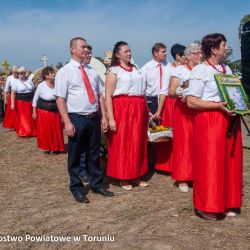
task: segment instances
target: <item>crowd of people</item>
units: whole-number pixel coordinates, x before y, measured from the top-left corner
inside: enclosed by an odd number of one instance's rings
[[[43,79],[34,92],[34,84],[27,76],[25,67],[13,67],[11,76],[7,79],[5,90],[6,113],[2,127],[14,129],[19,137],[37,137],[37,145],[47,153],[54,154],[64,151],[63,127],[68,137],[68,172],[70,179],[70,190],[76,201],[83,203],[89,202],[84,190],[84,184],[88,183],[94,193],[109,197],[114,196],[113,192],[107,190],[102,183],[104,175],[117,179],[122,189],[130,192],[136,186],[146,187],[150,185],[142,178],[148,173],[147,136],[149,119],[155,119],[163,125],[173,128],[173,140],[156,143],[155,169],[171,173],[173,179],[178,184],[180,192],[189,192],[189,186],[193,186],[193,201],[195,213],[206,220],[217,220],[221,215],[233,217],[239,213],[242,203],[242,148],[241,129],[239,123],[234,136],[226,137],[228,128],[233,121],[235,115],[234,111],[228,110],[220,95],[214,78],[214,74],[233,74],[229,67],[221,63],[227,53],[226,37],[222,34],[215,33],[204,36],[201,43],[192,43],[186,47],[180,44],[174,44],[170,50],[174,60],[172,64],[167,61],[165,43],[156,43],[152,48],[152,59],[141,68],[131,63],[132,55],[128,44],[123,41],[116,43],[113,50],[111,65],[107,71],[105,85],[103,87],[98,73],[89,65],[92,54],[92,48],[83,37],[75,37],[70,42],[71,60],[56,73],[52,67],[43,68]],[[99,161],[101,131],[106,134],[108,145],[108,159],[106,173],[101,169]]]

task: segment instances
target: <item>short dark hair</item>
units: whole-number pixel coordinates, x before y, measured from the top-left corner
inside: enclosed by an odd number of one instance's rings
[[[70,42],[70,48],[72,48],[75,42],[79,40],[85,41],[86,43],[86,39],[85,39],[81,37],[75,37],[71,39]]]
[[[175,44],[171,47],[171,51],[170,51],[173,58],[176,59],[176,55],[183,56],[184,54],[185,48],[186,47],[180,44],[177,43]]]
[[[44,81],[45,80],[47,75],[49,75],[49,73],[53,73],[56,71],[52,68],[54,67],[48,66],[44,68],[43,67],[42,74],[42,80]]]
[[[90,45],[88,45],[86,46],[88,50],[92,51],[92,46]]]
[[[227,41],[224,35],[220,33],[212,33],[214,34],[209,34],[204,37],[203,37],[201,46],[202,46],[201,48],[205,56],[205,58],[209,58],[210,57],[212,52],[211,49],[214,48],[219,48],[222,41],[226,42]]]
[[[153,47],[152,48],[152,54],[154,57],[154,53],[157,52],[162,48],[166,49],[166,45],[162,43],[155,43]]]
[[[123,41],[120,41],[116,43],[113,50],[112,55],[111,62],[111,66],[115,66],[119,65],[119,60],[116,55],[117,51],[118,53],[120,49],[122,46],[128,45],[127,43]]]

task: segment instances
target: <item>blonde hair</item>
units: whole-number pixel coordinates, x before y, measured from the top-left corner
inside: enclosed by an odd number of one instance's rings
[[[22,66],[18,68],[17,71],[18,73],[27,72],[27,69],[23,66]]]
[[[13,66],[12,68],[12,72],[16,72],[18,68],[17,66]]]

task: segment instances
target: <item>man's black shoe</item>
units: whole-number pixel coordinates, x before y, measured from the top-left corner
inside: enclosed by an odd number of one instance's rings
[[[87,197],[83,194],[79,193],[75,193],[77,194],[73,194],[74,199],[78,202],[81,203],[89,203],[89,201]]]
[[[79,177],[84,185],[88,185],[89,184],[89,180],[88,176],[79,176]]]
[[[114,196],[114,193],[107,190],[103,188],[98,188],[100,189],[92,189],[92,192],[97,194],[101,194],[100,195],[109,197]]]

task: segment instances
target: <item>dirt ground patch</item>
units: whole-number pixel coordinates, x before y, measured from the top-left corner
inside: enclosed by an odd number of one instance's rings
[[[90,204],[80,204],[74,201],[68,188],[68,177],[66,165],[67,154],[55,156],[44,155],[36,146],[36,138],[26,139],[17,138],[14,132],[0,130],[0,168],[1,172],[0,185],[0,249],[130,249],[148,249],[152,250],[177,249],[250,249],[250,150],[244,149],[244,192],[242,213],[238,217],[214,222],[202,220],[194,215],[192,203],[192,190],[186,194],[181,193],[173,184],[171,177],[163,174],[153,173],[149,181],[150,187],[146,188],[135,188],[130,192],[121,190],[117,185],[110,184],[110,190],[114,191],[116,197],[106,198],[89,192],[87,196],[90,200]],[[68,242],[58,241],[48,241],[34,242],[29,239],[25,240],[26,235],[47,237],[54,236],[68,236],[72,237]],[[106,236],[107,241],[85,241],[83,235],[98,236]],[[20,241],[3,241],[6,236],[19,236]],[[81,236],[80,241],[75,240],[72,236]]]

